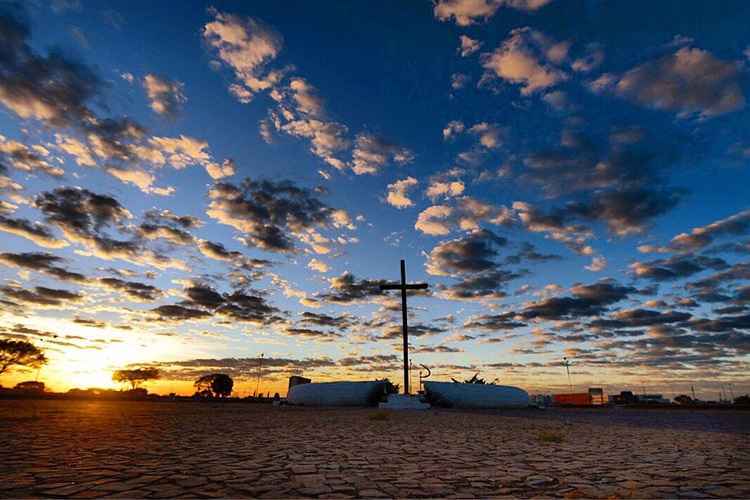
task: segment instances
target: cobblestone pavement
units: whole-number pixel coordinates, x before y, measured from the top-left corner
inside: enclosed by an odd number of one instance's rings
[[[327,497],[560,497],[577,498],[750,497],[750,437],[741,428],[729,433],[629,425],[621,418],[608,426],[606,412],[595,421],[570,414],[545,413],[545,418],[529,418],[528,412],[480,412],[438,411],[386,413],[374,409],[315,410],[242,404],[37,401],[0,401],[0,497],[95,497],[160,498],[184,496],[211,497]]]

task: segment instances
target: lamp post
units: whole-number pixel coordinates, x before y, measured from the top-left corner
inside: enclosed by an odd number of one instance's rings
[[[258,371],[256,387],[255,393],[258,397],[260,393],[258,393],[260,385],[262,369],[262,362],[264,354],[262,353],[261,352],[259,359]]]
[[[570,393],[573,393],[573,388],[570,374],[569,367],[571,366],[571,362],[566,358],[568,357],[563,357],[563,361],[562,363],[564,367],[565,365],[568,380]]]

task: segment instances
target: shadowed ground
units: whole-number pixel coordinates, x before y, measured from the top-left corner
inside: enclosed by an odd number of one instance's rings
[[[301,497],[459,496],[676,497],[750,497],[747,412],[686,412],[649,410],[472,412],[446,411],[386,413],[375,410],[310,410],[243,404],[43,401],[0,401],[0,497],[90,497],[114,495],[119,497],[226,496]]]

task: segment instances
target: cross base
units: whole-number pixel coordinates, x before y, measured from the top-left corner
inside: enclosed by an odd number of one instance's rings
[[[419,396],[415,396],[399,394],[389,394],[387,402],[382,402],[378,405],[380,409],[405,410],[426,410],[432,407],[427,403],[422,402]]]

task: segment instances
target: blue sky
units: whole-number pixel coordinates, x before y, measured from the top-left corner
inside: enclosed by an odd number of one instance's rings
[[[254,376],[255,359],[261,352],[270,360],[266,375],[270,389],[283,388],[286,375],[302,371],[318,379],[398,377],[398,303],[377,291],[378,280],[398,278],[398,259],[406,259],[409,279],[429,282],[430,294],[413,298],[413,358],[444,378],[477,372],[536,391],[564,388],[561,356],[574,358],[579,385],[604,384],[614,391],[650,380],[654,390],[676,394],[695,382],[708,398],[730,384],[747,389],[750,191],[747,97],[750,42],[746,30],[750,9],[744,2],[617,2],[542,0],[456,0],[432,2],[274,2],[94,3],[61,0],[52,4],[4,5],[2,32],[9,50],[1,56],[2,198],[3,335],[43,344],[51,353],[45,376],[57,387],[108,385],[113,368],[155,365],[165,374],[154,389],[190,391],[190,381],[207,370],[227,370],[242,384]],[[11,380],[29,377],[21,370]]]

